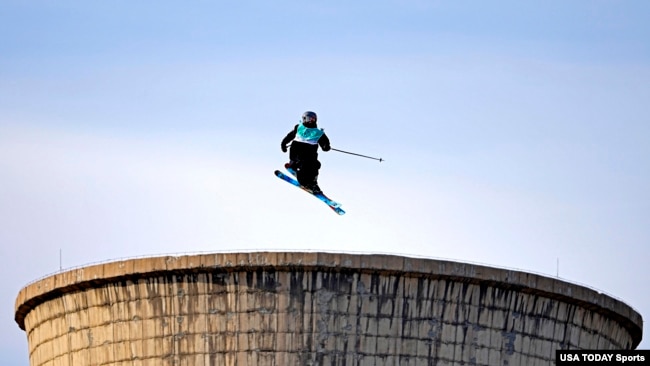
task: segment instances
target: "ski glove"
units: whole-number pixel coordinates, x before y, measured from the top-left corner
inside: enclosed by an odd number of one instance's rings
[[[281,147],[283,153],[286,153],[288,150],[286,146],[287,145],[282,144]]]

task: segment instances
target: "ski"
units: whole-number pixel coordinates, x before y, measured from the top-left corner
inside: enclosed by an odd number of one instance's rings
[[[320,199],[331,207],[340,207],[340,204],[332,200],[323,194],[315,194],[309,189],[300,185],[297,181],[297,177],[296,172],[288,167],[288,164],[285,164],[285,168],[293,177],[287,175],[281,172],[280,173],[290,179],[288,182],[298,187],[315,196]],[[285,180],[283,177],[279,177]]]
[[[308,189],[300,185],[298,181],[287,175],[278,170],[275,170],[275,175],[279,178],[299,188],[310,194],[318,199],[323,202],[335,212],[340,215],[346,214],[344,210],[340,208],[340,204],[332,200],[323,194],[315,194]]]

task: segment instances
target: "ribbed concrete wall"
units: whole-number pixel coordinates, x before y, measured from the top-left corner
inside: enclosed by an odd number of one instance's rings
[[[240,253],[128,260],[83,268],[55,275],[28,286],[21,291],[16,302],[16,322],[27,333],[31,366],[130,365],[182,365],[186,366],[253,365],[554,365],[555,349],[634,349],[641,340],[642,317],[624,303],[586,288],[554,279],[525,273],[454,262],[376,255],[342,255],[322,253]]]

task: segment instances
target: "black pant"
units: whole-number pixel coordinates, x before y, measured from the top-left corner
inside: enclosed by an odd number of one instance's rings
[[[294,141],[290,148],[290,154],[291,166],[297,173],[297,179],[300,184],[304,186],[308,186],[316,182],[321,164],[317,158],[317,145],[312,145]]]

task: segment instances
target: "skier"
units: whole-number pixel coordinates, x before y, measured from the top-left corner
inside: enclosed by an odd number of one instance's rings
[[[293,128],[282,141],[281,146],[282,151],[286,153],[288,144],[291,143],[289,155],[290,162],[285,164],[285,168],[297,177],[298,182],[303,186],[311,191],[315,194],[323,194],[317,183],[318,174],[321,164],[317,158],[318,156],[317,151],[319,146],[325,151],[329,151],[331,148],[329,139],[322,129],[317,127],[317,114],[311,111],[308,111],[302,114],[302,121]]]

